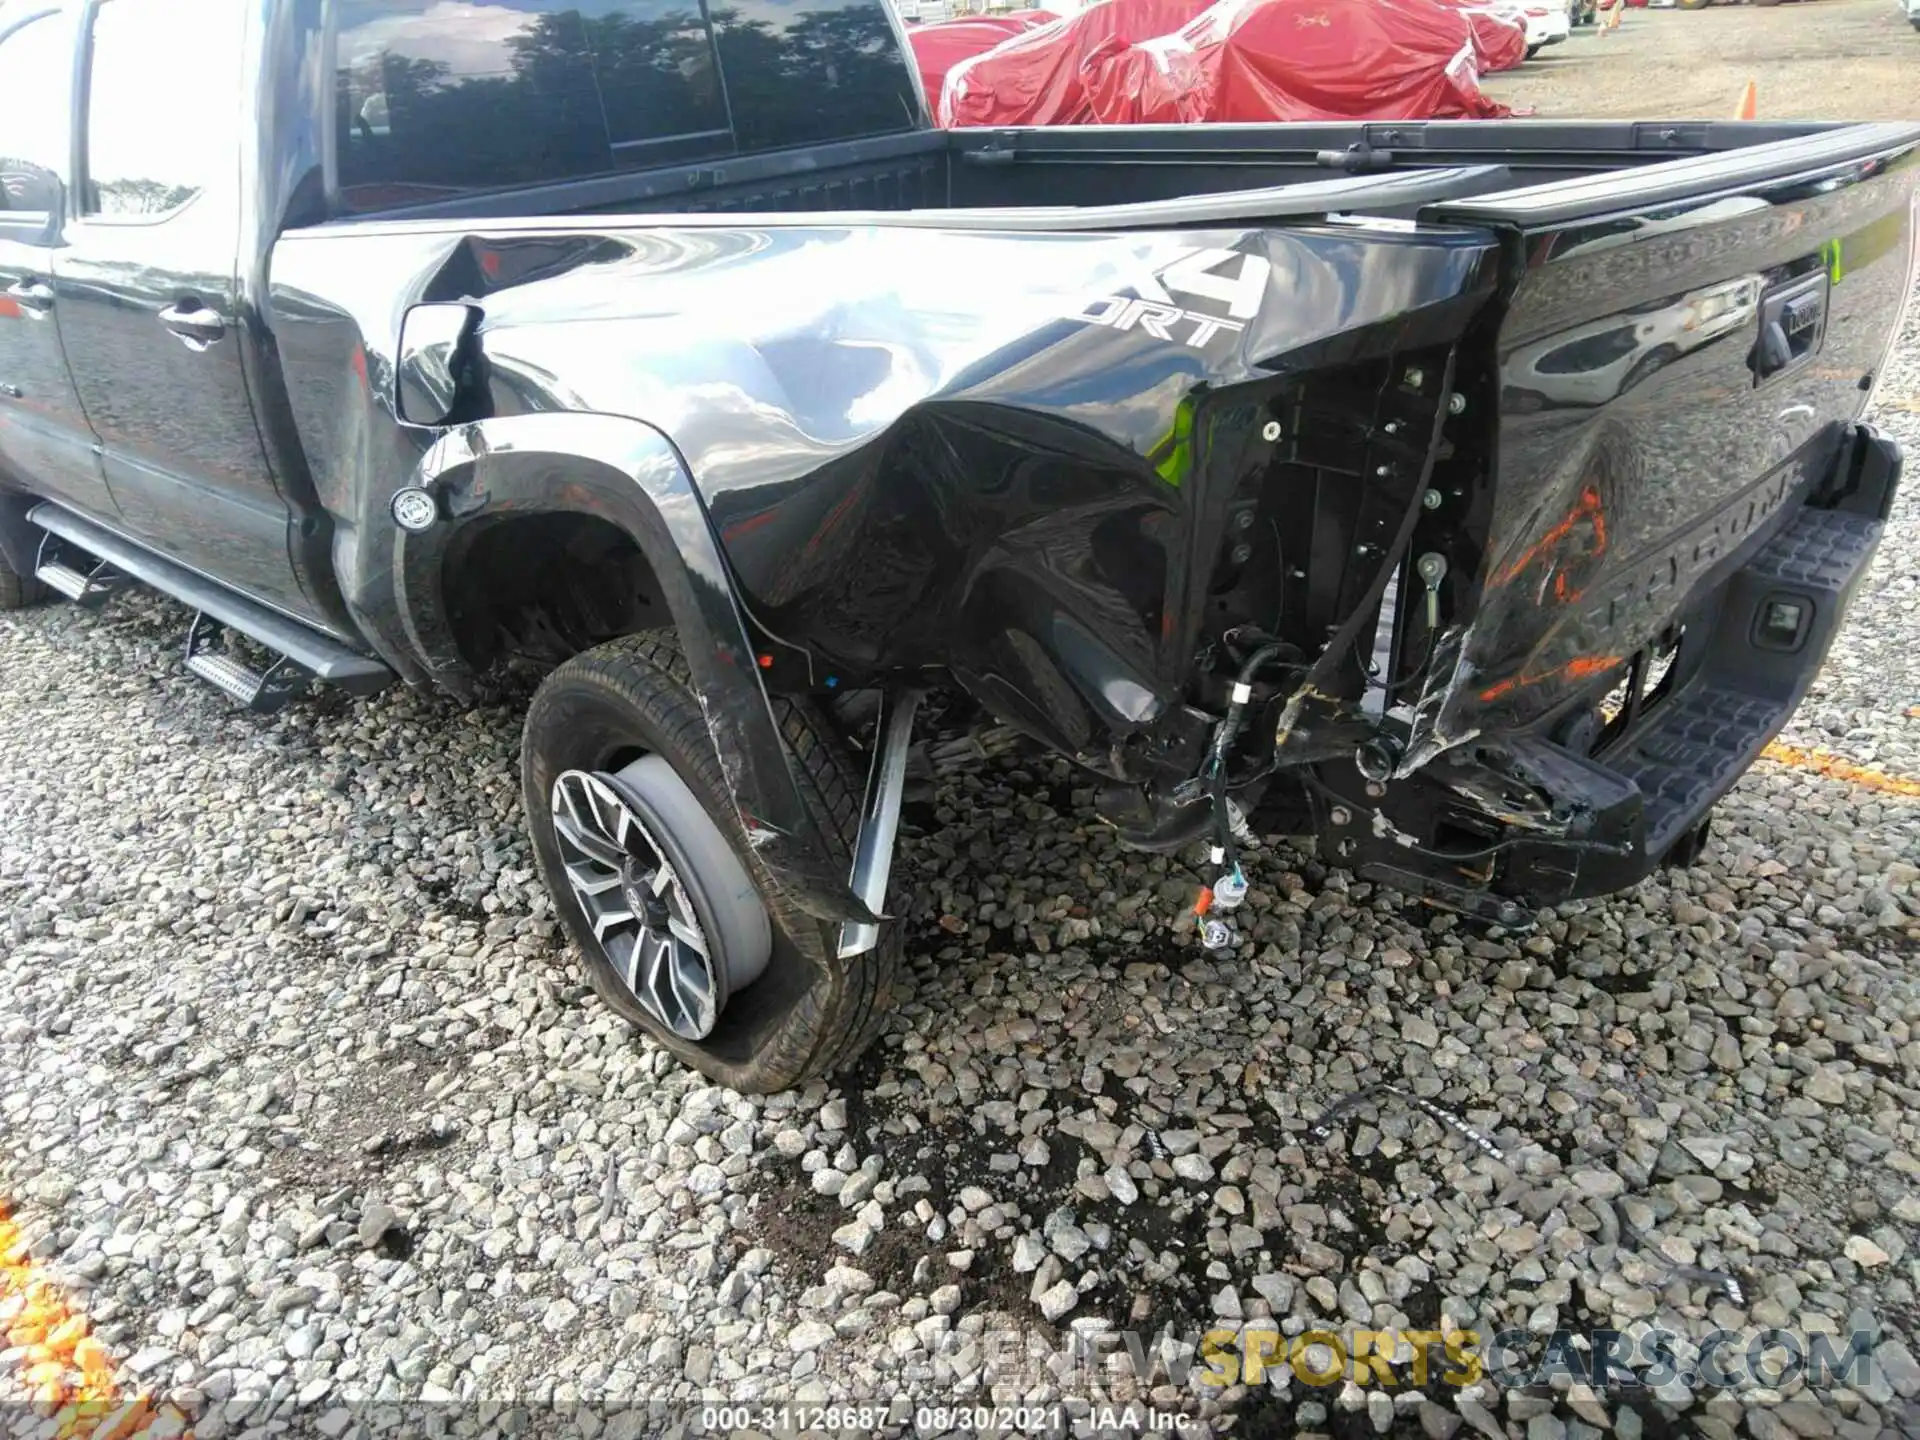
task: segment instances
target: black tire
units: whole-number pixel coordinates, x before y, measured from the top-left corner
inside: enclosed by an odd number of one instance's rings
[[[688,1065],[722,1085],[750,1094],[781,1091],[841,1068],[858,1056],[876,1035],[893,1001],[901,944],[898,925],[883,926],[877,947],[849,960],[836,957],[838,927],[810,917],[779,891],[744,840],[683,655],[670,631],[625,636],[576,656],[547,676],[530,704],[523,737],[523,803],[539,869],[594,988],[613,1010]],[[700,1042],[678,1038],[643,1009],[607,960],[563,876],[549,799],[556,776],[569,769],[609,770],[642,752],[662,756],[697,797],[746,866],[771,919],[774,951],[764,974],[728,1001],[713,1032]],[[862,800],[863,774],[810,704],[776,697],[774,710],[821,829],[850,866]]]
[[[1530,60],[1536,57],[1543,47],[1539,44],[1535,44],[1527,47],[1525,51],[1525,59]]]
[[[50,593],[45,585],[34,577],[20,575],[12,569],[4,557],[0,555],[0,612],[23,609],[41,602]]]

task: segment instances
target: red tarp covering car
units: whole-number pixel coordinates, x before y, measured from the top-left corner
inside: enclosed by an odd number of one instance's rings
[[[1435,0],[1227,0],[1202,8],[1188,0],[1102,0],[1078,15],[1023,35],[953,68],[941,97],[940,122],[949,126],[1237,122],[1499,117],[1510,112],[1480,91],[1474,43],[1465,15]]]
[[[1504,14],[1484,4],[1463,3],[1459,0],[1398,0],[1398,3],[1435,3],[1459,11],[1469,25],[1478,68],[1483,75],[1516,67],[1526,59],[1526,23],[1522,14],[1516,11]]]
[[[1055,21],[1059,17],[1045,10],[1028,10],[997,16],[978,16],[914,26],[907,33],[931,113],[937,116],[942,88],[947,73],[961,61],[982,54],[1009,39]]]
[[[1080,76],[1083,67],[1106,57],[1125,53],[1133,43],[1171,34],[1206,9],[1206,0],[1100,0],[1079,13],[1011,39],[983,55],[959,63],[949,73],[937,115],[942,126],[1019,125],[1048,126],[1098,123],[1090,110]]]

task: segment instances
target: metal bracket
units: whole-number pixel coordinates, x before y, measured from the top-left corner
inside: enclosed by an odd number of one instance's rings
[[[910,690],[896,694],[883,693],[875,728],[875,739],[850,882],[852,893],[874,914],[884,916],[883,906],[896,842],[913,723],[924,692]],[[837,953],[843,959],[865,953],[879,943],[879,924],[849,921],[842,924]]]
[[[1450,883],[1436,876],[1417,873],[1382,863],[1363,864],[1358,871],[1361,878],[1385,885],[1442,908],[1519,933],[1531,931],[1537,922],[1535,914],[1520,902],[1488,891]]]

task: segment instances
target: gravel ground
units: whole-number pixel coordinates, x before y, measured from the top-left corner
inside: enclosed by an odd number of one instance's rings
[[[1731,118],[1749,79],[1756,83],[1759,119],[1910,120],[1920,115],[1920,41],[1895,0],[1805,0],[1777,6],[1716,5],[1701,11],[1630,9],[1617,32],[1604,37],[1585,27],[1516,70],[1484,79],[1488,94],[1522,112],[1529,109],[1542,118]]]
[[[1278,844],[1254,864],[1247,956],[1208,960],[1174,919],[1190,887],[1165,861],[1124,854],[1084,812],[1064,767],[1014,756],[950,777],[914,807],[901,872],[915,990],[851,1085],[752,1101],[707,1087],[614,1023],[574,976],[534,879],[515,808],[516,715],[400,692],[357,707],[326,696],[268,720],[235,714],[179,670],[180,610],[139,596],[94,614],[58,606],[0,620],[0,1183],[47,1274],[76,1296],[119,1365],[122,1388],[166,1394],[215,1436],[297,1402],[315,1413],[353,1398],[1051,1399],[1144,1393],[1220,1432],[1519,1436],[1914,1434],[1920,1223],[1918,802],[1763,762],[1726,801],[1703,863],[1505,939],[1428,916]],[[1271,1314],[1288,1333],[1332,1325],[1480,1329],[1656,1325],[1696,1341],[1717,1326],[1874,1332],[1874,1377],[1845,1392],[1644,1393],[1604,1403],[1583,1390],[1227,1388],[1024,1369],[988,1336],[1197,1329]],[[1920,778],[1920,486],[1910,486],[1838,651],[1786,739]],[[1378,1080],[1446,1109],[1500,1149],[1499,1159],[1399,1094],[1379,1094],[1318,1137],[1309,1123],[1330,1102]],[[1881,421],[1920,445],[1920,334],[1887,378]],[[1739,1297],[1676,1265],[1733,1273]]]

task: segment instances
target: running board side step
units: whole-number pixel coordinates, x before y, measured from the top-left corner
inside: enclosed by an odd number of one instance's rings
[[[355,695],[372,695],[396,678],[387,666],[296,620],[290,618],[57,505],[42,502],[26,518],[50,534],[95,557],[122,583],[137,580],[191,607],[198,613],[188,638],[187,668],[241,703],[257,708],[271,708],[298,693],[292,672],[281,673],[288,663],[300,672],[300,689],[309,678],[340,687]],[[235,631],[282,658],[262,674],[213,647],[221,630]],[[63,551],[62,566],[78,571]]]
[[[112,595],[129,583],[128,577],[114,569],[109,562],[71,553],[50,533],[43,533],[34,576],[51,590],[83,608],[96,609],[103,607]]]
[[[187,635],[185,667],[244,708],[260,713],[271,713],[304,693],[312,680],[311,673],[282,654],[263,671],[254,669],[218,642],[227,627],[204,612],[197,612]]]

